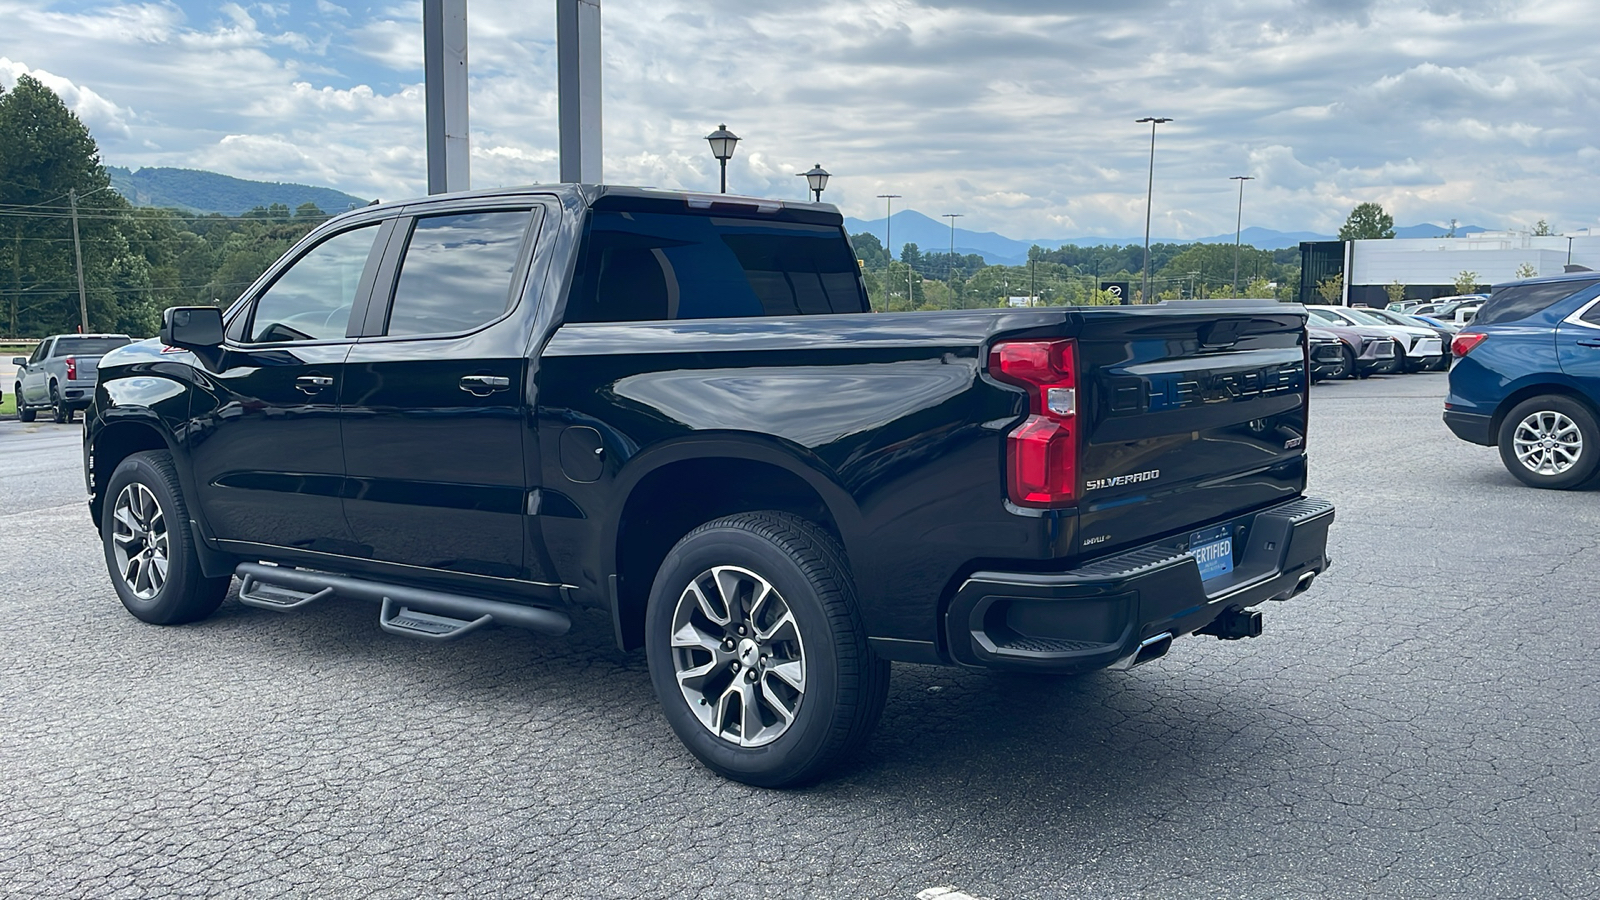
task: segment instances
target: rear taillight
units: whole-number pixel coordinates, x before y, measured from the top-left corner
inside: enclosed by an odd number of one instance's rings
[[[1457,358],[1463,357],[1486,339],[1488,335],[1484,333],[1462,332],[1454,336],[1451,343],[1451,351],[1453,356]]]
[[[67,357],[65,360],[65,366],[66,376],[68,380],[76,380],[77,376],[77,366],[75,358]]]
[[[1030,403],[1030,416],[1010,433],[1007,440],[1008,491],[1011,501],[1020,506],[1043,508],[1069,506],[1075,501],[1077,457],[1077,363],[1075,342],[1071,340],[1005,342],[992,347],[988,371],[997,380],[1026,388]]]

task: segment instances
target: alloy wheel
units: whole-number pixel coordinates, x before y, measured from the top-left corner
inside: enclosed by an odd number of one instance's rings
[[[1583,437],[1577,423],[1563,413],[1550,410],[1541,410],[1530,414],[1518,424],[1513,434],[1513,449],[1518,460],[1530,471],[1540,475],[1553,476],[1564,474],[1578,463],[1583,451]]]
[[[168,528],[164,513],[153,492],[143,484],[135,482],[125,486],[119,494],[113,507],[113,548],[117,571],[128,589],[140,600],[151,600],[159,593],[166,582],[169,562]]]
[[[772,584],[754,572],[737,566],[716,566],[705,571],[688,583],[673,612],[671,645],[673,665],[682,696],[700,723],[717,737],[742,747],[760,747],[780,738],[794,722],[806,690],[806,669],[802,639],[792,609]]]

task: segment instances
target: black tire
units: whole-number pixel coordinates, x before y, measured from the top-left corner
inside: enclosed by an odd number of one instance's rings
[[[1517,405],[1502,420],[1497,439],[1503,463],[1509,472],[1526,484],[1539,488],[1564,490],[1578,487],[1595,475],[1600,463],[1600,427],[1587,407],[1572,398],[1559,395],[1547,395],[1529,399]],[[1535,442],[1544,434],[1549,435],[1547,447],[1555,448],[1533,458],[1526,464],[1519,458],[1517,444],[1520,436],[1526,444]],[[1576,453],[1572,452],[1572,431],[1576,432]],[[1547,424],[1553,426],[1549,432],[1541,431]],[[1524,423],[1532,423],[1525,431]]]
[[[231,578],[206,578],[201,569],[178,476],[169,451],[147,451],[131,455],[117,466],[107,484],[101,526],[103,549],[113,587],[129,612],[144,622],[161,625],[176,625],[204,619],[216,610],[226,596]],[[164,526],[167,571],[161,583],[147,596],[139,596],[152,586],[147,582],[142,587],[130,583],[117,556],[119,542],[131,559],[133,548],[144,551],[147,539],[131,541],[119,540],[117,511],[125,490],[133,490],[129,497],[138,496],[141,487],[153,498]],[[157,534],[154,514],[145,516],[146,535]]]
[[[866,640],[852,580],[839,544],[818,525],[786,512],[765,511],[734,515],[703,524],[681,539],[666,556],[655,578],[646,613],[646,647],[652,681],[668,722],[683,743],[706,766],[734,780],[761,787],[790,787],[813,781],[862,744],[875,726],[888,695],[889,663],[874,656]],[[728,611],[726,625],[701,616],[697,621],[724,632],[722,647],[732,647],[720,657],[707,649],[673,647],[674,624],[692,583],[716,589],[716,580],[704,580],[715,569],[725,573],[731,569],[766,581],[791,617],[799,639],[770,645],[755,643],[763,615],[771,616],[771,601],[753,615],[732,611],[733,602],[717,608]],[[723,734],[732,727],[724,716],[716,725],[700,716],[717,719],[722,709],[705,700],[705,695],[745,690],[738,681],[753,678],[749,691],[783,691],[770,659],[801,657],[803,692],[792,702],[792,717],[766,727],[781,729],[763,745],[746,745]],[[680,658],[690,668],[703,662],[713,673],[702,678],[702,703],[692,704],[677,676]],[[740,737],[748,730],[743,705],[736,711],[730,703],[727,712],[738,712]],[[748,649],[760,672],[739,665]],[[749,625],[749,648],[739,629]],[[748,601],[753,593],[734,592]]]
[[[52,382],[50,390],[51,405],[53,420],[56,424],[67,424],[71,422],[73,417],[73,411],[61,398],[58,386]]]
[[[1325,377],[1329,380],[1342,380],[1354,377],[1356,366],[1354,352],[1347,346],[1341,346],[1341,363],[1340,367],[1329,372]]]
[[[29,423],[35,421],[36,417],[36,411],[25,406],[20,384],[15,386],[14,395],[16,399],[16,403],[19,420],[24,423]]]

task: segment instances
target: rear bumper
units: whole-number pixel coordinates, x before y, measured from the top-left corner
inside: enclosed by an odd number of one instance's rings
[[[1188,552],[1187,536],[1147,544],[1063,573],[1012,573],[988,571],[974,573],[957,592],[945,619],[947,645],[955,662],[974,667],[1055,672],[1087,671],[1134,660],[1144,645],[1204,629],[1226,611],[1251,608],[1268,600],[1285,600],[1305,590],[1315,576],[1329,567],[1325,546],[1335,507],[1326,500],[1304,498],[1226,521],[1234,526],[1235,571],[1208,584],[1202,583],[1198,564]]]
[[[1469,413],[1448,409],[1443,412],[1444,422],[1457,437],[1468,442],[1488,446],[1495,446],[1497,442],[1492,432],[1492,416]]]

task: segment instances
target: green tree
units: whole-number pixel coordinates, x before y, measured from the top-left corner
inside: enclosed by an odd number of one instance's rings
[[[1477,289],[1479,275],[1474,272],[1463,270],[1455,277],[1453,284],[1455,293],[1460,294],[1474,293]]]
[[[1389,303],[1399,303],[1404,300],[1405,286],[1397,280],[1384,287]]]
[[[1519,280],[1538,276],[1538,269],[1531,263],[1525,262],[1519,265],[1515,271],[1515,278]]]
[[[1536,236],[1550,236],[1553,232],[1546,219],[1542,218],[1535,223],[1532,234]]]
[[[17,336],[38,336],[77,329],[81,321],[70,200],[73,191],[78,196],[79,230],[90,329],[111,329],[122,323],[118,299],[148,292],[148,270],[129,256],[129,246],[118,228],[118,220],[128,203],[112,191],[93,139],[88,130],[51,90],[29,75],[22,75],[11,91],[0,93],[0,202],[8,211],[0,220],[0,296],[6,301],[0,329]]]
[[[871,271],[880,270],[888,263],[888,258],[880,240],[874,235],[869,232],[865,232],[850,235],[850,241],[858,259],[862,261],[864,269]]]
[[[1338,234],[1339,240],[1390,239],[1395,237],[1393,217],[1386,212],[1381,205],[1373,202],[1364,202],[1354,207]]]
[[[1337,273],[1317,283],[1316,291],[1325,304],[1336,305],[1342,303],[1343,291],[1343,273]]]

